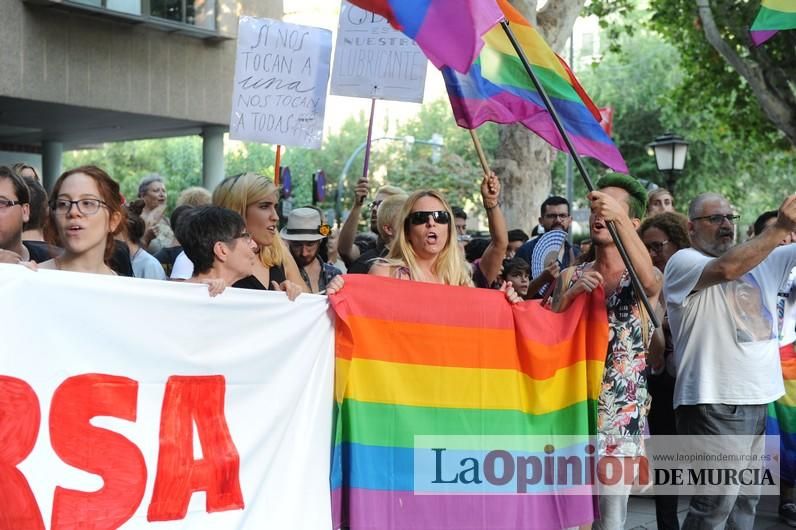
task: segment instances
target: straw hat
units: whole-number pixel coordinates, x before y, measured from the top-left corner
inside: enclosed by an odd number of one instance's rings
[[[280,236],[287,241],[318,241],[328,236],[331,231],[330,226],[324,223],[320,211],[308,207],[293,209],[288,215],[286,226],[280,232]]]

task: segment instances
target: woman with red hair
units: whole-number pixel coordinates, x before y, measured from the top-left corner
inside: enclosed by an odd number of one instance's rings
[[[40,263],[38,268],[111,275],[117,274],[108,266],[114,247],[114,236],[122,230],[125,218],[119,186],[105,171],[95,166],[83,166],[66,171],[58,179],[53,188],[46,234],[49,242],[63,248],[63,254],[53,259]]]

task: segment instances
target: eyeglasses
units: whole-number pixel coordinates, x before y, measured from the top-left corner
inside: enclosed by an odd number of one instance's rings
[[[653,242],[648,244],[644,244],[650,253],[660,254],[662,251],[665,245],[669,243],[668,239],[663,241]]]
[[[247,231],[243,231],[238,235],[226,241],[230,242],[239,239],[245,239],[249,242],[252,238],[252,236]]]
[[[369,205],[369,207],[371,210],[376,209],[380,206],[379,205],[384,201],[382,200],[373,200]]]
[[[715,215],[695,217],[691,219],[691,221],[706,220],[713,225],[719,225],[725,220],[732,224],[734,224],[740,217],[739,215],[727,214],[721,215],[720,213]]]
[[[8,200],[0,200],[0,211],[3,211],[16,205],[20,205],[25,204],[20,201]]]
[[[418,211],[414,212],[411,212],[407,218],[410,223],[414,225],[421,225],[425,224],[430,216],[432,217],[435,223],[446,225],[450,223],[450,214],[446,211]]]
[[[546,214],[544,215],[545,219],[551,219],[549,220],[556,219],[565,219],[569,217],[569,214],[559,213],[558,214],[554,213],[549,213],[551,214]]]
[[[75,205],[80,213],[84,215],[93,215],[97,213],[102,205],[103,206],[107,207],[107,203],[98,199],[82,199],[74,201],[63,199],[57,199],[52,203],[52,208],[57,215],[68,215],[73,205]]]

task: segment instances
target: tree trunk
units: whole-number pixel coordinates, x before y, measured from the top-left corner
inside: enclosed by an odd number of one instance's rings
[[[493,168],[500,178],[503,190],[502,206],[508,229],[520,228],[529,234],[538,221],[540,205],[549,194],[551,187],[550,165],[552,161],[552,148],[541,138],[530,133],[524,126],[519,125],[503,126],[500,131],[500,142],[497,150]]]
[[[502,126],[493,169],[501,179],[503,208],[509,229],[519,228],[529,233],[538,221],[540,205],[551,192],[551,177],[550,166],[553,159],[553,149],[543,140],[521,125]],[[511,0],[512,4],[523,14],[530,23],[535,25],[542,36],[554,51],[561,51],[572,30],[576,19],[586,0],[550,0],[537,12],[537,0]]]

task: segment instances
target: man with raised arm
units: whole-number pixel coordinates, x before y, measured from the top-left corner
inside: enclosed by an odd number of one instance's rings
[[[780,242],[796,229],[796,194],[786,198],[778,212],[776,222],[756,237],[740,245],[735,245],[737,215],[725,197],[714,193],[705,193],[696,197],[688,208],[688,226],[692,248],[680,250],[672,256],[665,268],[664,293],[673,340],[677,377],[674,395],[675,417],[678,435],[723,435],[751,437],[764,434],[768,404],[782,396],[784,388],[779,359],[777,320],[777,295],[796,263],[796,245],[779,246]],[[723,495],[694,495],[683,529],[749,528],[753,526],[760,489],[729,487]],[[751,443],[738,444],[737,451],[753,451]]]

